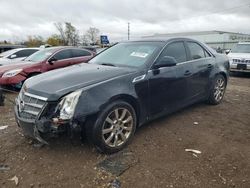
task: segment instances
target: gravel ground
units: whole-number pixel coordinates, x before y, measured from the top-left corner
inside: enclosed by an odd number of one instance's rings
[[[197,104],[163,118],[149,123],[138,130],[132,142],[124,151],[125,154],[133,155],[131,165],[126,165],[126,171],[119,176],[112,174],[97,167],[97,164],[110,157],[105,155],[100,154],[90,145],[85,142],[81,144],[72,144],[68,139],[62,138],[55,139],[51,145],[43,147],[35,147],[32,141],[24,138],[20,130],[16,125],[13,114],[13,104],[7,100],[5,107],[0,107],[0,126],[9,125],[6,129],[0,131],[0,187],[54,187],[111,187],[110,182],[114,181],[115,186],[124,188],[129,187],[148,188],[157,187],[201,187],[205,188],[218,187],[250,187],[250,76],[247,75],[231,77],[223,103],[216,106],[211,106],[203,103]],[[195,154],[185,151],[185,149],[195,149],[201,151],[201,154]],[[8,99],[15,99],[15,94],[7,94]],[[127,155],[119,155],[121,160]],[[18,180],[18,185],[16,185],[14,179]]]

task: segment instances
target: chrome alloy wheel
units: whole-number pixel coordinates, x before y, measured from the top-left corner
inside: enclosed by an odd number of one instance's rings
[[[220,78],[216,80],[214,91],[214,99],[218,102],[222,100],[225,90],[225,83],[224,79]]]
[[[134,121],[133,117],[131,113],[128,109],[124,108],[117,108],[115,109],[109,113],[104,122],[102,128],[102,137],[104,142],[110,147],[116,147],[121,145],[125,143],[128,139],[131,134],[133,129]]]

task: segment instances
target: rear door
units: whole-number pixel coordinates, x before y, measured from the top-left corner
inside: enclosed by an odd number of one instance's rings
[[[73,57],[71,64],[73,64],[71,65],[76,64],[84,62],[87,62],[92,56],[93,58],[93,54],[87,50],[81,49],[71,49],[72,53],[72,59]]]
[[[163,67],[158,70],[153,70],[149,71],[149,87],[151,115],[152,116],[163,113],[173,111],[179,108],[185,104],[189,97],[189,81],[192,75],[192,65],[187,62],[187,54],[185,46],[183,41],[176,41],[167,45],[159,57],[156,63],[164,56],[170,56],[175,58],[177,62],[176,66],[167,67]]]
[[[213,69],[215,64],[215,60],[213,56],[202,46],[198,43],[193,41],[187,41],[186,43],[189,59],[193,67],[193,73],[192,77],[190,81],[190,87],[191,99],[195,100],[204,97],[207,92],[209,84],[209,80],[210,74]]]

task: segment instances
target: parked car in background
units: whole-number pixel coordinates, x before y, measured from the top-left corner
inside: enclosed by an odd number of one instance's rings
[[[199,101],[206,101],[211,104],[216,105],[222,101],[228,81],[229,61],[226,56],[212,51],[204,44],[194,40],[182,38],[175,38],[167,40],[153,40],[122,42],[115,45],[97,55],[87,63],[45,73],[27,80],[24,84],[16,101],[15,112],[18,125],[23,129],[24,133],[46,144],[46,138],[54,134],[68,132],[71,136],[78,131],[82,132],[101,152],[112,153],[119,151],[127,145],[132,138],[136,129],[143,124],[160,116],[170,113]]]
[[[4,44],[0,44],[0,53],[10,50],[19,48],[23,48],[26,46],[22,45],[18,45]]]
[[[39,50],[39,48],[16,48],[18,49],[14,49],[6,51],[0,54],[0,66],[4,65],[8,65],[8,64],[17,62],[22,60],[31,55]]]
[[[20,88],[26,79],[38,74],[52,70],[72,65],[81,63],[86,62],[95,55],[94,53],[85,49],[78,48],[72,47],[52,47],[50,48],[46,48],[35,53],[30,56],[24,60],[12,65],[0,66],[0,85],[5,86],[13,86],[16,88]]]
[[[230,60],[230,71],[233,72],[250,72],[250,42],[239,42],[228,54],[228,56]]]

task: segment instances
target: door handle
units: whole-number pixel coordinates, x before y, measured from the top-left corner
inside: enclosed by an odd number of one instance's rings
[[[184,74],[186,76],[188,76],[192,74],[189,70],[186,70]]]
[[[207,67],[209,69],[210,69],[214,66],[212,64],[208,64]]]

